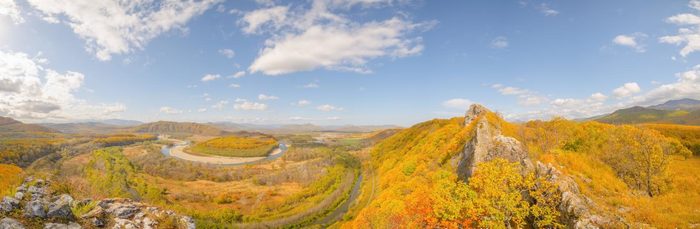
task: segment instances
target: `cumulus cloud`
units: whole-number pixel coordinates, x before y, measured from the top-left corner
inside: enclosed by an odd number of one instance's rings
[[[230,84],[229,87],[232,88],[240,88],[240,86],[241,85],[237,84],[233,83],[235,84]]]
[[[592,94],[590,97],[591,100],[593,101],[602,102],[606,100],[609,97],[599,92],[596,93]]]
[[[0,0],[0,16],[4,16],[9,17],[9,19],[13,21],[14,24],[19,24],[24,22],[24,18],[21,16],[19,7],[17,5],[14,0]]]
[[[40,12],[46,20],[52,23],[62,23],[71,27],[74,33],[86,41],[86,49],[95,54],[98,59],[103,61],[110,60],[112,55],[129,53],[135,50],[143,49],[149,41],[166,32],[176,29],[185,30],[185,25],[193,18],[201,14],[212,6],[218,4],[221,0],[182,1],[174,0],[106,0],[102,1],[84,0],[28,0],[29,4]]]
[[[217,51],[220,52],[218,53],[230,59],[231,57],[232,59],[235,55],[235,52],[233,50],[229,49],[221,49]]]
[[[277,97],[272,95],[260,94],[258,96],[259,101],[260,100],[276,100],[280,98]]]
[[[447,100],[443,102],[442,101],[442,106],[447,108],[458,109],[466,110],[473,102],[467,99],[459,98],[454,98],[452,99]]]
[[[222,77],[218,74],[207,74],[201,78],[202,83],[203,82],[206,82],[216,80]]]
[[[326,112],[335,111],[341,111],[345,109],[341,107],[337,107],[329,104],[325,104],[317,107],[315,108],[318,110]]]
[[[167,106],[162,106],[164,107],[160,107],[159,111],[162,113],[167,114],[182,114],[183,112],[183,111],[178,109]]]
[[[196,111],[201,113],[203,112],[206,112],[207,110],[207,108],[200,108]]]
[[[639,40],[644,38],[648,36],[647,35],[643,33],[632,33],[634,34],[624,35],[619,35],[614,38],[613,38],[612,42],[617,45],[633,48],[636,52],[642,53],[646,51],[645,46],[639,43]]]
[[[686,13],[678,14],[670,17],[665,20],[669,23],[675,24],[681,27],[676,35],[663,36],[659,38],[659,42],[677,45],[683,45],[683,47],[680,51],[680,55],[684,57],[692,53],[700,50],[700,0],[691,0],[688,6],[696,11],[693,13]]]
[[[372,59],[383,57],[399,58],[420,54],[424,48],[421,37],[413,36],[415,32],[429,29],[435,22],[417,23],[411,22],[404,17],[398,16],[382,21],[372,21],[364,23],[355,22],[337,12],[346,10],[354,5],[369,6],[379,6],[383,4],[373,4],[381,1],[334,1],[314,0],[309,9],[298,7],[299,10],[291,11],[289,6],[276,6],[247,12],[239,22],[244,33],[269,34],[270,38],[265,41],[265,45],[249,68],[251,73],[260,72],[269,75],[276,75],[320,69],[351,71],[363,73],[371,72],[365,65]]]
[[[31,58],[25,53],[0,50],[0,115],[24,119],[66,119],[103,118],[122,112],[127,108],[123,104],[118,103],[110,104],[89,104],[85,101],[75,97],[75,93],[82,87],[85,77],[82,73],[70,71],[62,73],[43,66],[48,60],[40,58]]]
[[[251,102],[245,101],[241,101],[234,104],[234,109],[239,110],[256,110],[260,111],[265,110],[267,109],[267,105],[263,103]]]
[[[687,71],[678,73],[676,75],[676,81],[672,83],[662,84],[644,94],[645,95],[636,96],[633,99],[635,103],[643,104],[647,105],[661,103],[669,100],[676,99],[689,98],[700,99],[700,65],[696,65],[691,69]]]
[[[549,100],[547,98],[539,95],[535,92],[529,90],[516,87],[509,86],[505,86],[501,84],[494,84],[490,86],[497,90],[500,94],[504,95],[517,96],[519,105],[528,106],[532,106],[539,105]]]
[[[641,91],[641,89],[637,83],[635,82],[629,82],[613,90],[613,93],[616,97],[621,98],[630,96],[637,93]]]
[[[245,76],[246,74],[246,72],[244,71],[239,71],[235,73],[228,78],[240,78]]]
[[[298,106],[301,107],[306,106],[310,104],[311,104],[311,102],[307,100],[300,100],[291,104],[294,106]]]
[[[509,44],[507,37],[501,36],[494,38],[491,42],[491,46],[492,48],[501,49],[506,48],[510,45]]]

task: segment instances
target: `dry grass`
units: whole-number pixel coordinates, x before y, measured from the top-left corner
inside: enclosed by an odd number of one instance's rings
[[[550,155],[541,159],[560,165],[562,170],[566,173],[573,176],[584,194],[595,201],[600,209],[609,214],[622,216],[626,221],[652,225],[658,228],[684,228],[700,223],[700,173],[700,158],[696,157],[685,159],[679,157],[674,159],[669,166],[669,174],[672,180],[672,188],[664,194],[651,198],[644,194],[630,189],[615,174],[611,168],[598,160],[588,155],[568,152]]]
[[[22,169],[14,165],[6,164],[0,164],[0,196],[9,195],[13,193],[15,187],[21,184],[22,180]]]

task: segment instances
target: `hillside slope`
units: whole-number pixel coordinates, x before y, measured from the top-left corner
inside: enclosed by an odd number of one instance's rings
[[[159,122],[148,123],[136,126],[130,129],[132,132],[143,133],[166,134],[192,134],[203,135],[216,136],[225,134],[229,132],[227,132],[215,127],[209,125],[196,123],[186,122],[180,122],[158,121]]]
[[[57,131],[50,128],[44,127],[39,125],[31,124],[26,124],[11,118],[4,117],[0,117],[0,133],[4,132],[8,133],[9,132],[15,132],[20,133],[24,132],[39,133],[55,133],[59,131]]]
[[[664,123],[671,124],[694,125],[700,125],[700,101],[691,99],[684,99],[680,100],[672,100],[662,104],[646,107],[637,106],[623,109],[617,110],[610,114],[597,117],[593,119],[600,122],[612,124],[628,124],[651,123]]]

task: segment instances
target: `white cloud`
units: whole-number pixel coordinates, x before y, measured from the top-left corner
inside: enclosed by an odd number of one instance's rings
[[[442,106],[447,108],[458,109],[466,110],[467,109],[469,105],[473,104],[473,102],[467,99],[459,98],[456,98],[448,100],[442,102]]]
[[[297,121],[306,121],[311,120],[313,119],[299,116],[293,116],[288,118],[290,119],[288,120]]]
[[[233,83],[235,84],[230,84],[229,87],[234,88],[240,88],[240,86],[241,85],[237,84]]]
[[[203,112],[206,112],[207,110],[207,108],[200,108],[196,111],[201,113]]]
[[[501,36],[494,38],[491,42],[491,47],[494,48],[501,49],[506,48],[510,45],[509,44],[507,37]]]
[[[243,101],[235,104],[234,105],[234,109],[239,110],[256,110],[260,111],[268,109],[266,104],[254,102]]]
[[[632,48],[637,52],[638,52],[642,53],[646,51],[645,46],[641,44],[640,44],[638,40],[646,37],[647,35],[643,33],[633,33],[635,34],[623,35],[619,35],[617,36],[612,40],[614,44],[615,44]]]
[[[345,6],[368,4],[372,1],[332,1],[314,0],[310,9],[302,9],[293,12],[289,11],[288,6],[278,6],[253,11],[246,13],[239,23],[243,25],[242,30],[246,33],[259,33],[266,32],[270,34],[270,38],[266,40],[264,47],[249,68],[251,73],[260,72],[269,75],[277,75],[303,71],[309,71],[321,68],[333,70],[353,71],[363,73],[371,72],[366,66],[370,60],[381,57],[399,58],[420,54],[424,48],[420,37],[411,36],[414,32],[430,28],[435,23],[414,23],[401,17],[395,17],[382,21],[372,21],[364,23],[354,22],[340,14],[332,11],[347,9]]]
[[[303,88],[318,88],[319,86],[318,84],[314,83],[309,83],[305,85],[304,84]]]
[[[17,5],[14,0],[0,0],[0,16],[6,16],[10,18],[12,20],[14,24],[19,24],[24,22],[24,18],[21,16],[19,7]]]
[[[222,100],[213,105],[211,107],[218,110],[221,110],[230,102],[226,100]]]
[[[634,102],[647,105],[661,103],[669,100],[687,98],[700,99],[700,65],[696,65],[690,70],[676,74],[677,81],[673,83],[662,84],[643,95],[633,98]]]
[[[599,92],[596,93],[592,94],[590,97],[591,100],[593,101],[602,102],[606,100],[609,97]]]
[[[37,57],[31,58],[25,53],[0,50],[0,116],[9,116],[21,119],[68,119],[101,118],[112,116],[117,113],[122,112],[127,108],[122,104],[117,103],[111,104],[89,104],[84,100],[75,97],[74,93],[82,87],[85,77],[82,73],[69,71],[61,73],[43,66],[48,60]]]
[[[105,0],[101,1],[85,0],[28,0],[31,6],[38,10],[47,21],[54,23],[59,22],[70,26],[75,33],[87,42],[86,49],[95,54],[98,59],[103,61],[110,60],[113,54],[124,54],[143,49],[149,41],[164,33],[175,29],[186,30],[185,26],[192,18],[201,14],[213,5],[217,4],[222,0],[183,1],[171,0],[158,1],[148,0]]]
[[[245,76],[246,74],[246,72],[244,71],[239,71],[235,73],[228,78],[240,78]]]
[[[545,3],[542,3],[538,8],[538,10],[546,16],[557,16],[559,13],[560,12],[549,7],[549,5]]]
[[[332,116],[330,117],[325,118],[328,120],[340,120],[341,118],[342,117],[334,116]]]
[[[293,106],[297,106],[301,107],[306,106],[310,104],[311,104],[311,102],[307,100],[300,100],[294,103],[292,103]]]
[[[516,87],[506,86],[499,84],[494,84],[490,86],[497,90],[500,94],[504,95],[508,95],[517,96],[519,104],[525,106],[532,106],[539,105],[549,100],[546,97],[540,96],[535,92],[529,90]]]
[[[341,111],[345,109],[341,107],[337,107],[329,104],[323,104],[325,105],[321,105],[316,108],[318,110],[326,112],[335,111]]]
[[[675,15],[668,18],[667,22],[683,27],[678,30],[678,34],[674,35],[659,37],[659,42],[677,45],[685,45],[680,51],[680,55],[684,57],[692,53],[700,50],[700,17],[697,11],[694,13],[684,13]],[[689,7],[700,12],[700,0],[690,0]]]
[[[630,96],[637,93],[641,91],[640,87],[639,86],[636,82],[629,82],[613,90],[613,93],[616,97],[621,98]]]
[[[160,107],[159,111],[162,113],[167,114],[182,114],[183,112],[183,111],[178,109],[167,106],[162,106],[164,107]]]
[[[222,77],[218,74],[207,74],[201,78],[202,83],[203,82],[206,82],[216,80]]]
[[[229,49],[221,49],[217,51],[220,52],[218,53],[230,59],[231,57],[232,59],[235,55],[235,52],[233,50]]]
[[[259,94],[258,97],[259,100],[275,100],[279,99],[278,97],[271,95]]]

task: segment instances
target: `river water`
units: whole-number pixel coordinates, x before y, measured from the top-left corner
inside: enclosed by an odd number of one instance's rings
[[[262,158],[258,160],[244,162],[236,163],[214,163],[198,162],[203,163],[216,165],[231,166],[236,166],[256,164],[271,161],[277,159],[285,154],[288,149],[286,144],[280,143],[278,147],[280,151],[279,153],[271,154],[266,157]],[[168,146],[166,145],[161,148],[161,153],[166,156],[170,157],[171,148],[180,146],[185,147],[190,144],[189,142],[181,141],[176,143],[172,146]],[[175,157],[181,159],[183,158]]]

